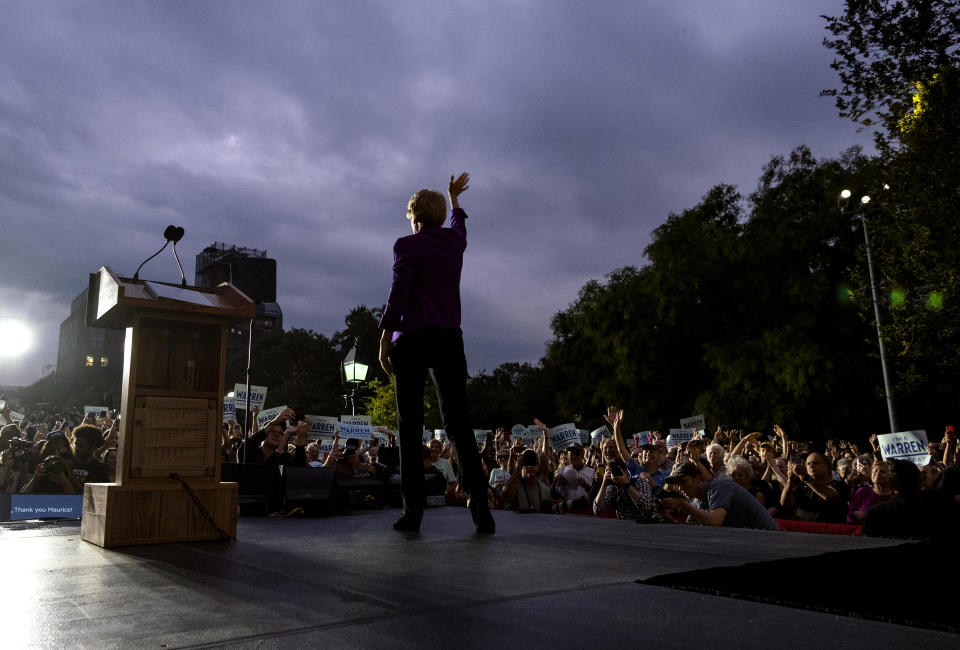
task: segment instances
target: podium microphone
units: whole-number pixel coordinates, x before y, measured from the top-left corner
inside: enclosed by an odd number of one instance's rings
[[[139,279],[138,275],[143,266],[165,249],[167,245],[173,242],[173,250],[181,275],[181,287],[187,287],[184,273],[176,249],[176,243],[180,241],[184,235],[184,228],[170,225],[164,230],[164,236],[166,240],[165,244],[155,253],[142,262],[134,274],[133,279],[135,282]]]

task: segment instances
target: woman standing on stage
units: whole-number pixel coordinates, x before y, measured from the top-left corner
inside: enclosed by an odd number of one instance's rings
[[[401,482],[404,504],[401,516],[394,524],[395,530],[418,531],[423,514],[424,480],[422,461],[423,387],[429,373],[437,391],[443,424],[449,440],[455,445],[461,468],[461,485],[470,495],[468,506],[478,533],[494,533],[495,523],[487,505],[485,479],[474,435],[467,419],[466,386],[467,372],[461,328],[460,279],[466,242],[465,213],[460,207],[458,197],[468,189],[469,175],[464,173],[455,179],[451,175],[448,191],[452,211],[450,228],[442,228],[446,218],[446,200],[442,194],[426,189],[416,192],[408,203],[407,216],[414,234],[398,238],[394,246],[393,282],[380,326],[382,330],[379,359],[384,371],[395,376],[399,429]]]

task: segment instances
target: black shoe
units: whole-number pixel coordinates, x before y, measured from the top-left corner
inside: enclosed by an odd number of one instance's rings
[[[399,531],[414,532],[418,532],[419,530],[423,514],[423,510],[413,511],[405,510],[393,525],[393,529]]]
[[[495,534],[495,522],[485,499],[482,500],[469,498],[467,504],[468,509],[469,509],[478,534]]]

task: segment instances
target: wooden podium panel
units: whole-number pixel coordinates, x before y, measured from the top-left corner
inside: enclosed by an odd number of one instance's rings
[[[175,473],[182,477],[214,477],[220,450],[215,445],[222,413],[218,411],[218,400],[168,397],[138,397],[135,402],[129,472],[130,478],[166,478]]]
[[[143,482],[134,487],[115,484],[85,484],[81,524],[81,538],[102,547],[144,544],[223,539],[220,530],[232,539],[236,537],[238,491],[236,483],[209,483],[192,488],[194,495],[216,525],[211,523],[180,483],[168,483],[149,485]]]

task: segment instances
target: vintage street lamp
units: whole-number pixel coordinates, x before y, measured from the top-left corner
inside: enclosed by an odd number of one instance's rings
[[[870,204],[872,198],[868,195],[863,195],[860,200],[860,208],[854,212],[861,220],[865,242],[868,267],[877,332],[878,343],[888,412],[889,424],[891,433],[898,432],[893,399],[884,343],[881,332],[881,319],[874,271],[868,229],[864,213],[865,208]],[[843,189],[837,204],[843,214],[852,193],[847,189]],[[889,189],[889,185],[884,185],[884,189]]]
[[[355,337],[355,342],[342,363],[343,379],[351,385],[349,397],[351,408],[351,414],[355,416],[355,394],[356,388],[361,382],[365,381],[368,370],[368,365],[361,363],[356,359],[357,355],[357,340]]]

